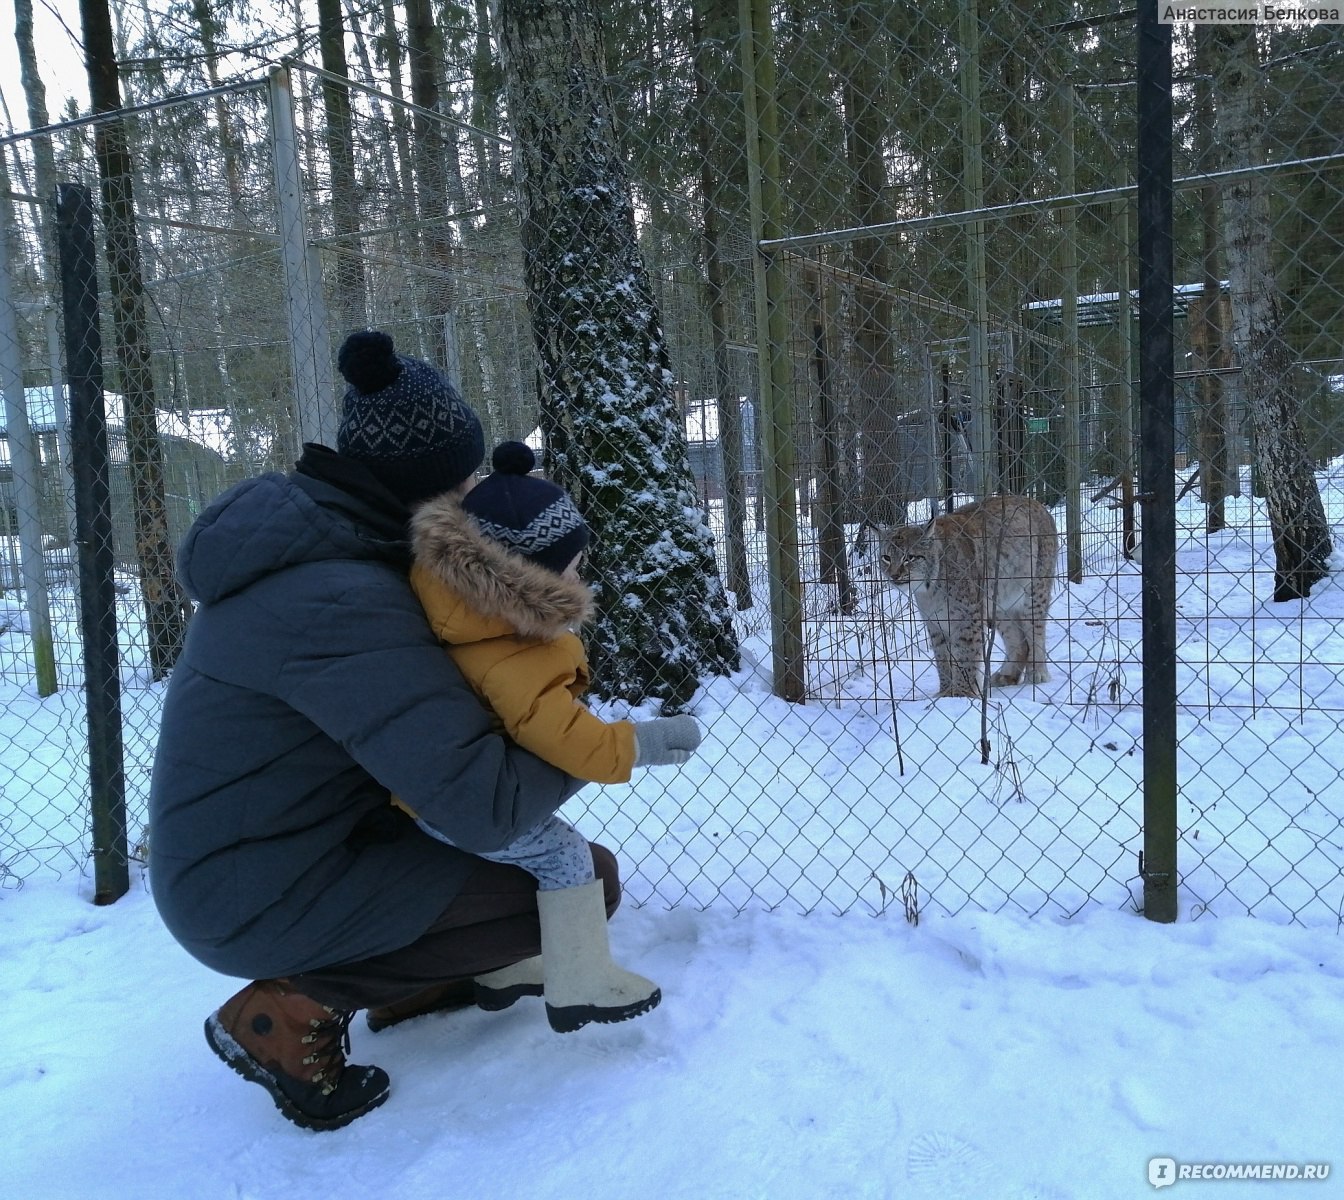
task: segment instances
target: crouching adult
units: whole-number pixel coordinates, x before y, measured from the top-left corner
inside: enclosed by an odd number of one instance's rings
[[[490,714],[444,654],[408,581],[410,508],[430,497],[462,487],[483,460],[483,435],[477,416],[430,364],[394,352],[384,334],[348,338],[338,361],[349,371],[352,348],[383,337],[391,366],[375,378],[351,379],[335,451],[310,443],[292,472],[267,474],[233,487],[197,519],[180,548],[179,574],[198,607],[166,692],[150,796],[151,890],[167,929],[199,962],[250,982],[205,1020],[209,1046],[241,1076],[262,1085],[289,1120],[311,1129],[335,1129],[373,1109],[388,1097],[389,1077],[380,1068],[347,1063],[350,1021],[361,1008],[375,1031],[409,1017],[472,1003],[475,977],[513,966],[509,998],[542,994],[536,880],[519,866],[484,860],[551,816],[581,784],[495,732]],[[591,847],[609,916],[620,896],[616,861],[603,847]],[[453,844],[429,836],[389,800],[393,793]]]

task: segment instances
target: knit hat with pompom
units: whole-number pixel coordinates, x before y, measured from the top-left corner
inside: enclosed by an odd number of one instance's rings
[[[511,441],[500,444],[492,454],[493,473],[466,494],[461,506],[474,517],[483,534],[513,552],[559,575],[589,543],[591,533],[578,509],[565,491],[546,479],[529,476],[535,465],[535,453],[523,442]]]
[[[337,366],[349,385],[344,398],[344,413],[337,435],[337,452],[360,462],[408,506],[457,487],[475,472],[484,457],[484,438],[479,418],[442,373],[425,361],[397,353],[390,335],[367,329],[350,334],[338,350]]]

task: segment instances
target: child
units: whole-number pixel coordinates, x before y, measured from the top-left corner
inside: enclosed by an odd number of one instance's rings
[[[493,474],[470,490],[437,496],[416,509],[411,525],[414,560],[410,580],[434,630],[466,678],[518,744],[577,778],[604,783],[628,782],[633,767],[686,762],[700,741],[699,726],[690,716],[606,723],[579,700],[589,684],[586,655],[575,629],[592,614],[592,593],[578,576],[578,564],[591,535],[576,506],[562,488],[530,475],[536,457],[523,442],[504,442],[492,454]],[[503,849],[480,857],[517,864],[537,876],[543,955],[476,979],[476,1002],[486,1008],[504,1008],[522,995],[544,994],[551,1027],[565,1033],[590,1022],[616,1022],[650,1011],[661,999],[657,985],[614,964],[610,957],[602,883],[595,878],[588,841],[571,826],[554,815]]]

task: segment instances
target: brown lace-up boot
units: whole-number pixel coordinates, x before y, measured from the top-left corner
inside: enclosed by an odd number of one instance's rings
[[[474,1004],[474,986],[471,980],[460,980],[433,986],[404,999],[387,1005],[368,1009],[366,1018],[370,1032],[378,1032],[418,1017],[434,1013],[456,1011]]]
[[[338,1129],[381,1104],[389,1094],[389,1076],[379,1068],[346,1064],[350,1046],[348,1028],[353,1013],[335,1011],[292,989],[287,980],[264,980],[248,984],[205,1021],[205,1036],[213,1051],[239,1075],[266,1088],[285,1117],[306,1129],[321,1130]]]

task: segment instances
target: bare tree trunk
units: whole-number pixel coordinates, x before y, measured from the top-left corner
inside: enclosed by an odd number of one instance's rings
[[[1221,372],[1227,365],[1223,336],[1225,328],[1219,260],[1219,212],[1217,188],[1207,186],[1200,191],[1202,250],[1202,292],[1190,305],[1188,319],[1193,360],[1198,375],[1198,449],[1201,495],[1206,506],[1206,532],[1213,533],[1226,527],[1226,502],[1229,469],[1227,413]],[[1214,111],[1211,84],[1208,77],[1211,67],[1211,26],[1196,26],[1196,98],[1195,131],[1199,140],[1198,159],[1204,171],[1215,170],[1213,139]]]
[[[471,124],[478,129],[492,134],[498,131],[498,100],[501,84],[498,65],[492,52],[490,34],[491,26],[488,0],[475,0],[476,24],[476,38],[473,51]],[[500,177],[500,145],[495,139],[476,136],[473,140],[476,148],[479,202],[487,213],[487,223],[491,218],[491,212],[500,202],[503,189]]]
[[[309,72],[300,71],[295,73],[297,85],[296,100],[299,113],[299,122],[306,129],[312,129],[311,77]],[[305,18],[302,0],[291,0],[291,13],[297,54],[303,54],[305,40]],[[312,137],[302,138],[304,161],[304,170],[308,179],[317,179],[317,168],[315,144],[317,139]]]
[[[213,101],[224,164],[226,184],[232,209],[236,212],[241,210],[243,192],[239,154],[229,118],[225,96],[217,95]],[[213,13],[207,0],[192,0],[192,12],[199,30],[205,55],[205,65],[210,86],[219,87],[217,34],[218,27]]]
[[[124,399],[128,456],[133,493],[133,513],[141,586],[145,605],[152,674],[156,680],[166,677],[181,649],[191,609],[175,578],[173,550],[167,523],[162,454],[158,433],[139,244],[134,215],[131,165],[122,121],[113,120],[96,125],[95,150],[101,179],[102,207],[116,347]],[[80,6],[91,101],[94,112],[112,112],[122,107],[107,0],[81,0]]]
[[[1189,327],[1193,365],[1197,373],[1197,450],[1200,479],[1200,494],[1206,506],[1206,532],[1213,533],[1225,528],[1229,467],[1227,413],[1222,374],[1228,362],[1223,340],[1225,305],[1222,300],[1220,282],[1216,274],[1216,259],[1209,261],[1210,233],[1206,228],[1204,279],[1201,293],[1190,301],[1187,319]],[[1212,189],[1204,189],[1206,202]]]
[[[350,331],[364,328],[367,322],[367,303],[364,265],[360,240],[360,190],[354,167],[353,133],[349,89],[330,77],[349,78],[340,0],[317,0],[319,41],[323,68],[326,73],[322,83],[325,119],[325,137],[330,169],[332,222],[336,240],[336,278],[334,311],[338,330],[342,336]]]
[[[833,360],[827,326],[826,285],[819,273],[812,282],[808,303],[812,334],[812,361],[815,391],[813,419],[817,429],[818,537],[819,572],[821,580],[836,587],[838,612],[851,615],[857,608],[858,596],[848,568],[843,523],[837,407],[833,393]]]
[[[398,213],[402,211],[403,188],[409,181],[399,172],[392,132],[396,125],[395,119],[388,121],[382,100],[372,95],[369,99],[373,127],[378,136],[378,149],[382,159],[383,183],[388,197],[380,211],[384,220],[387,212]],[[375,76],[367,38],[353,0],[344,0],[344,10],[351,33],[360,67],[366,80],[373,80]],[[394,229],[392,235],[394,245],[401,246],[401,230]]]
[[[742,404],[730,370],[726,305],[727,273],[721,254],[719,225],[724,203],[724,165],[718,158],[708,108],[722,85],[723,68],[717,69],[710,46],[720,46],[736,25],[735,9],[714,0],[698,0],[692,35],[695,58],[696,110],[696,137],[700,160],[703,246],[705,257],[706,306],[709,320],[714,388],[717,402],[723,483],[727,589],[733,593],[739,611],[753,607],[753,600],[746,552]],[[717,63],[725,62],[721,51]]]
[[[383,38],[392,95],[399,103],[393,107],[392,126],[397,152],[401,190],[400,196],[405,217],[413,225],[415,216],[413,163],[408,128],[411,122],[404,107],[405,93],[402,75],[402,49],[396,35],[396,21],[395,0],[383,0],[384,33]]]
[[[890,253],[883,237],[858,239],[853,245],[854,269],[860,279],[854,291],[854,329],[856,425],[863,445],[859,503],[863,519],[876,523],[891,523],[909,500],[907,481],[901,468],[895,418],[897,414],[891,332]],[[882,146],[889,119],[885,105],[881,64],[876,57],[883,48],[871,0],[849,0],[845,7],[844,48],[840,82],[842,92],[846,158],[850,173],[850,195],[855,226],[878,224],[890,215],[885,195],[887,178]]]
[[[25,95],[29,121],[32,128],[41,128],[49,123],[45,89],[38,66],[33,37],[33,15],[32,0],[14,0],[15,22],[15,36],[20,62],[20,76]],[[43,203],[33,207],[34,218],[42,243],[46,279],[54,283],[59,277],[56,261],[54,223],[45,220],[46,206],[54,203],[57,176],[53,149],[50,137],[33,138],[36,193]]]
[[[521,203],[525,274],[541,376],[547,468],[573,495],[595,531],[591,569],[599,614],[587,636],[596,694],[638,704],[656,697],[672,709],[689,703],[703,676],[737,669],[739,652],[707,525],[696,505],[684,427],[675,403],[661,316],[641,254],[624,162],[618,153],[611,108],[604,86],[604,60],[597,18],[589,0],[499,0],[494,14],[515,141],[515,171]]]
[[[448,214],[447,143],[441,124],[426,114],[439,111],[439,64],[442,59],[442,40],[433,19],[431,0],[406,0],[410,78],[413,103],[418,107],[413,119],[414,139],[413,148],[417,185],[417,196],[424,253],[430,268],[428,291],[429,310],[433,315],[451,319],[454,297],[454,244],[450,225],[445,219]],[[446,324],[441,323],[432,358],[449,368],[452,347],[447,343]]]
[[[1300,402],[1295,389],[1293,354],[1283,336],[1282,302],[1273,264],[1273,232],[1267,186],[1260,176],[1224,186],[1222,224],[1230,290],[1234,363],[1240,366],[1243,390],[1253,418],[1254,457],[1263,482],[1275,553],[1275,601],[1305,598],[1314,584],[1327,576],[1331,539],[1320,493],[1309,461],[1300,422]],[[1225,169],[1255,166],[1264,163],[1262,85],[1254,24],[1210,26],[1216,62],[1214,95],[1218,98],[1217,129]]]

